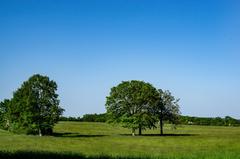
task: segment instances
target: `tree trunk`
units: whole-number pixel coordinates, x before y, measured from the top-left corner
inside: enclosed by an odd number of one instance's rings
[[[159,118],[160,126],[160,135],[163,135],[163,109],[161,109]]]
[[[40,127],[39,130],[39,136],[42,136],[42,133]]]
[[[163,119],[164,118],[160,117],[160,134],[163,135]]]
[[[132,128],[132,136],[135,136],[135,130],[136,129]]]
[[[139,126],[139,135],[142,135],[142,128],[140,123]]]

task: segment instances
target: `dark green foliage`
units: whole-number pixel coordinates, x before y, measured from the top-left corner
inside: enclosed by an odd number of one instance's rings
[[[224,125],[227,126],[235,126],[240,125],[240,120],[235,119],[229,116],[226,116],[224,119]]]
[[[209,117],[196,117],[184,116],[180,116],[180,122],[181,124],[190,125],[203,125],[220,126],[240,126],[240,121],[229,116],[224,117],[226,118],[215,117],[217,118]]]
[[[0,128],[4,129],[8,129],[7,128],[9,124],[9,120],[7,120],[9,115],[9,111],[8,111],[10,103],[10,100],[6,99],[2,102],[0,102]]]
[[[61,116],[59,119],[59,121],[82,121],[82,118],[80,117],[74,117],[68,116],[70,117]]]
[[[88,122],[106,122],[107,120],[107,115],[106,113],[98,114],[94,113],[96,114],[86,114],[82,116],[84,117],[66,117],[62,116],[60,117],[60,121],[73,121]]]
[[[229,116],[224,117],[226,118],[222,118],[216,117],[218,118],[208,117],[210,118],[204,117],[193,117],[187,116],[177,115],[176,118],[172,118],[176,120],[169,119],[171,120],[169,120],[166,116],[163,121],[164,123],[173,124],[193,125],[202,125],[221,126],[240,126],[240,120],[235,119]],[[67,117],[61,116],[59,120],[60,121],[71,121],[90,122],[105,122],[109,119],[108,118],[106,113],[100,114],[96,114],[86,114],[82,116],[84,117]]]
[[[178,106],[179,99],[175,99],[175,97],[171,95],[171,92],[167,90],[168,91],[164,91],[160,89],[158,91],[158,95],[156,101],[156,105],[154,105],[151,109],[152,114],[155,115],[159,122],[160,128],[160,134],[163,134],[163,121],[167,121],[170,123],[174,124],[178,124],[180,112],[179,109],[179,104]]]
[[[107,113],[110,117],[111,121],[122,124],[123,126],[128,128],[132,128],[134,134],[134,129],[139,129],[139,134],[141,134],[141,129],[150,128],[155,128],[155,125],[158,121],[160,125],[161,134],[163,134],[163,121],[166,120],[170,123],[174,124],[178,124],[178,117],[180,113],[179,111],[179,107],[178,103],[179,99],[175,99],[175,97],[171,95],[170,91],[164,91],[160,89],[158,90],[151,85],[151,84],[140,81],[127,81],[123,82],[117,86],[112,88],[110,94],[107,98],[106,106],[107,110]]]
[[[125,81],[121,83],[117,86],[112,88],[110,94],[107,98],[106,104],[107,114],[108,114],[110,118],[110,122],[117,123],[121,123],[122,127],[132,128],[132,132],[133,136],[135,132],[135,129],[139,129],[139,133],[141,136],[141,130],[146,128],[150,128],[154,126],[155,120],[155,119],[149,112],[149,108],[153,105],[155,104],[155,96],[157,95],[157,91],[151,84],[140,81],[133,80],[131,81]]]
[[[59,116],[62,114],[63,110],[59,105],[58,95],[56,94],[57,86],[56,82],[52,81],[46,76],[42,76],[38,74],[31,76],[27,82],[26,80],[18,90],[14,92],[12,100],[6,100],[1,103],[1,111],[4,113],[1,113],[1,120],[4,120],[2,127],[10,131],[20,133],[33,134],[37,134],[42,135],[51,134],[54,124],[59,120]]]
[[[107,114],[106,113],[100,114],[95,114],[97,113],[93,114],[87,114],[83,115],[83,118],[82,116],[81,121],[88,122],[106,122],[107,120]]]

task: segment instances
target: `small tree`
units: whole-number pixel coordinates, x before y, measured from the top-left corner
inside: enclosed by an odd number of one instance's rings
[[[112,88],[110,94],[107,98],[106,105],[107,113],[110,119],[110,122],[119,123],[121,123],[123,127],[131,128],[132,129],[132,133],[133,137],[135,134],[135,130],[139,128],[139,135],[141,135],[143,129],[147,128],[147,127],[151,128],[154,124],[155,121],[153,117],[149,114],[149,110],[150,106],[154,104],[156,102],[154,100],[157,93],[157,91],[151,84],[140,81],[133,80],[131,81],[125,81],[121,83],[117,86]]]
[[[179,99],[175,99],[175,97],[171,95],[171,92],[167,90],[168,91],[162,91],[164,90],[160,89],[158,91],[157,102],[158,103],[154,106],[152,110],[153,114],[155,114],[159,121],[160,131],[161,136],[163,133],[163,121],[166,120],[167,120],[172,123],[175,124],[177,123],[179,118],[178,118],[180,114],[178,102],[179,102]]]

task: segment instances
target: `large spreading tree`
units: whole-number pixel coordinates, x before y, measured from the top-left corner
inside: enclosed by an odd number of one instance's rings
[[[179,110],[179,104],[178,106],[179,99],[177,99],[172,95],[170,91],[164,91],[161,89],[158,90],[148,83],[141,81],[131,80],[133,81],[125,81],[116,86],[112,88],[109,96],[107,97],[106,106],[108,117],[110,122],[116,123],[120,123],[123,127],[132,128],[132,134],[134,135],[136,129],[139,129],[139,135],[141,135],[141,130],[147,128],[151,128],[155,127],[156,123],[159,122],[160,130],[160,134],[163,134],[163,121],[167,121],[173,124],[177,124],[179,120],[180,111]]]
[[[107,98],[106,105],[107,113],[110,117],[110,121],[113,122],[121,123],[123,127],[131,128],[132,129],[132,133],[133,137],[135,134],[135,130],[139,128],[139,135],[141,135],[143,129],[147,128],[151,128],[154,124],[155,123],[155,119],[149,112],[149,108],[153,106],[155,103],[156,96],[158,93],[156,89],[150,84],[143,81],[131,80],[133,81],[124,81],[115,87],[112,88],[110,94]]]
[[[57,85],[55,81],[49,79],[49,77],[36,74],[31,77],[26,81],[22,85],[18,90],[14,92],[12,100],[4,100],[0,105],[0,119],[2,122],[2,128],[8,129],[10,131],[17,132],[21,133],[22,132],[30,134],[38,134],[41,136],[47,134],[51,134],[53,129],[54,124],[57,122],[60,116],[64,110],[59,106],[59,101],[57,92]]]

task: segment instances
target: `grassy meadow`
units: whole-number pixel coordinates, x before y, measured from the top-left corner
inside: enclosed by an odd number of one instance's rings
[[[149,130],[143,131],[143,135],[132,137],[130,134],[131,131],[127,129],[103,123],[75,122],[60,122],[54,127],[54,136],[46,136],[40,137],[38,136],[13,134],[7,131],[0,130],[0,158],[110,158],[124,158],[128,159],[133,158],[188,158],[193,158],[197,159],[201,158],[212,159],[228,159],[232,158],[235,159],[240,158],[240,127],[205,126],[178,126],[176,130],[173,130],[170,125],[165,125],[164,130],[166,135],[158,137],[159,129]]]

